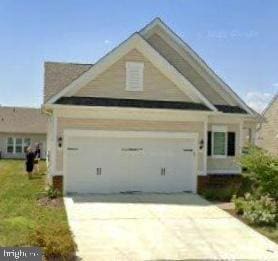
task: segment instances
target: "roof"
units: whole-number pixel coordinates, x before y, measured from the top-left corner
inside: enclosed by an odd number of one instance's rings
[[[264,110],[263,110],[262,115],[263,117],[266,113],[272,106],[277,100],[278,102],[278,93],[276,93],[271,100]]]
[[[44,100],[50,103],[54,103],[60,98],[67,96],[73,96],[81,88],[108,68],[113,62],[124,54],[128,48],[141,48],[144,53],[160,70],[164,72],[167,77],[171,78],[178,87],[184,91],[189,92],[194,104],[203,102],[206,106],[215,111],[217,110],[214,104],[219,104],[223,107],[218,107],[218,111],[236,113],[248,113],[254,116],[254,113],[231,89],[228,85],[223,82],[207,65],[199,56],[159,19],[155,19],[138,33],[135,33],[130,37],[103,57],[93,66],[93,64],[75,64],[55,63],[49,62],[45,63],[45,93]],[[192,59],[197,61],[198,65],[195,69],[199,72],[193,75],[197,80],[194,82],[182,73],[180,69],[167,57],[160,53],[158,48],[149,43],[144,32],[154,25],[159,26],[174,40],[172,42],[178,43],[185,51],[190,53]],[[211,90],[215,89],[217,85],[221,96],[226,97],[224,102],[212,101],[204,91],[209,85],[205,78],[202,85],[197,87],[202,77],[200,75],[203,69],[206,76],[214,79]],[[217,97],[216,94],[211,97]],[[185,66],[181,65],[182,69]],[[180,58],[176,60],[183,60]]]
[[[245,110],[238,106],[221,105],[215,105],[216,108],[220,111],[224,113],[236,113],[247,114],[247,112]]]
[[[42,134],[46,134],[47,130],[47,116],[41,113],[41,110],[37,108],[12,107],[4,107],[0,106],[0,132],[5,133],[19,133]]]
[[[136,108],[150,108],[169,109],[192,110],[201,110],[210,111],[210,109],[204,105],[199,103],[170,101],[150,100],[126,99],[105,98],[87,97],[78,97],[74,96],[72,97],[63,97],[59,99],[54,103],[58,104],[67,105],[91,106],[125,107]]]
[[[83,64],[71,63],[49,62],[45,62],[44,67],[44,101],[48,101],[47,100],[55,95],[63,89],[82,74],[92,67],[94,65],[92,64]]]

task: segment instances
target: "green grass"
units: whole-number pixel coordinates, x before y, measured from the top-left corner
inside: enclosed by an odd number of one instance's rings
[[[38,203],[38,196],[45,191],[46,183],[45,166],[45,162],[40,162],[41,171],[30,180],[26,176],[24,168],[24,162],[20,160],[0,160],[0,231],[0,246],[30,246],[36,244],[36,233],[40,232],[44,233],[39,236],[50,240],[52,245],[57,239],[57,243],[61,241],[66,241],[70,250],[74,249],[74,245],[69,228],[66,213],[62,203],[60,207],[55,207],[40,206]],[[63,229],[63,239],[59,238],[59,234],[54,236],[53,235],[53,226],[57,230]],[[55,253],[48,253],[55,255],[60,254],[58,249]]]
[[[264,235],[270,239],[278,244],[278,228],[274,227],[252,227],[260,233]]]
[[[248,223],[241,215],[237,215],[235,211],[235,209],[224,209],[224,208],[222,209],[226,211],[229,213],[236,218],[237,218],[244,223],[260,233],[268,238],[278,244],[278,227],[266,226],[257,226],[248,224]]]

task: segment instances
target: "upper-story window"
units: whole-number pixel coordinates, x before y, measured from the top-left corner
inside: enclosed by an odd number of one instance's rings
[[[131,91],[143,91],[144,69],[144,63],[134,62],[126,62],[126,90]]]

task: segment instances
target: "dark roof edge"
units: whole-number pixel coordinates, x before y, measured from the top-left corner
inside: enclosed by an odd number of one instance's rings
[[[150,100],[128,99],[107,98],[105,97],[78,97],[74,96],[72,97],[63,97],[57,100],[56,104],[66,105],[87,106],[98,106],[119,107],[123,107],[144,108],[172,109],[185,110],[209,111],[211,110],[208,107],[202,104],[198,103],[187,102],[175,101]]]

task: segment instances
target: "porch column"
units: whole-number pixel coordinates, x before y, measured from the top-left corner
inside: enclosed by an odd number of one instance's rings
[[[207,175],[207,140],[208,124],[208,120],[207,118],[204,122],[204,132],[203,139],[204,143],[203,150],[203,175]]]

